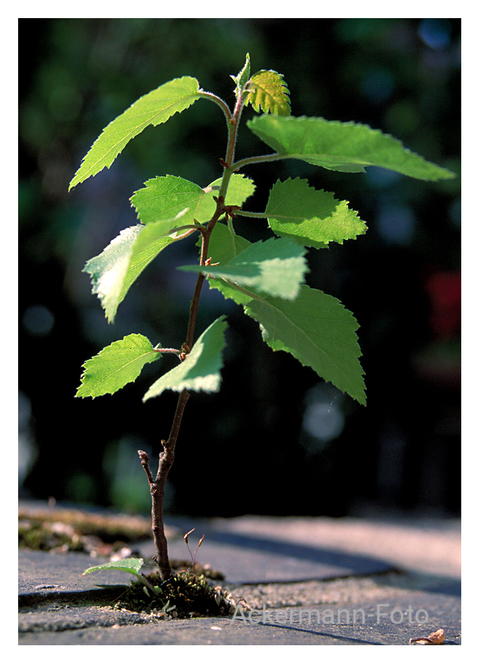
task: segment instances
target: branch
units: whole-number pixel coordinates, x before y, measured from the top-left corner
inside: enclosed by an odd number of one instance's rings
[[[267,218],[268,216],[266,212],[262,213],[257,213],[245,211],[240,209],[241,210],[235,211],[235,216],[240,216],[248,218],[263,219]]]
[[[288,158],[294,158],[290,155],[283,155],[279,153],[271,153],[273,154],[262,155],[245,158],[233,163],[231,166],[232,170],[239,170],[248,165],[253,164],[269,162],[280,160]]]
[[[231,121],[232,117],[231,111],[226,103],[219,97],[213,93],[202,90],[200,90],[200,96],[213,102],[217,104],[222,110],[226,118],[227,124]]]
[[[147,453],[141,450],[138,450],[138,454],[140,458],[141,464],[145,471],[150,487],[151,487],[154,482],[149,466],[149,457]]]

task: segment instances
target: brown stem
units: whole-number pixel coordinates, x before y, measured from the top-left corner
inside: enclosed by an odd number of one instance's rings
[[[154,480],[149,467],[149,458],[146,452],[139,450],[138,454],[148,479],[152,501],[152,530],[156,551],[156,560],[162,580],[166,580],[173,575],[168,554],[168,547],[163,518],[163,508],[166,480],[174,460],[175,446],[185,406],[189,397],[187,390],[183,390],[180,394],[169,438],[161,441],[163,450],[159,456],[159,464],[157,474]]]
[[[163,581],[173,576],[168,554],[168,545],[165,533],[163,517],[163,508],[166,480],[173,463],[175,454],[175,448],[185,407],[190,394],[184,389],[179,396],[169,438],[161,441],[163,450],[160,454],[157,474],[154,480],[149,467],[149,457],[144,451],[137,451],[148,479],[152,500],[152,530],[156,551],[156,561]],[[197,280],[190,308],[186,340],[182,347],[182,353],[179,357],[190,352],[193,345],[195,328],[202,285],[205,279],[205,275],[199,274]],[[211,234],[216,223],[220,217],[225,211],[224,198],[219,196],[217,200],[217,209],[206,229],[201,229],[202,242],[200,260],[200,265],[205,265],[207,261],[208,247]],[[175,352],[175,349],[159,349],[165,352]]]
[[[168,554],[168,549],[163,520],[163,501],[164,497],[165,481],[161,482],[154,480],[149,467],[149,458],[146,452],[139,450],[138,453],[143,467],[147,476],[148,481],[152,498],[152,530],[156,551],[155,559],[159,568],[162,580],[168,579],[173,573],[170,564]],[[168,462],[165,445],[165,441],[161,441],[165,451],[160,454],[159,469],[163,466],[163,473],[165,480],[169,469],[173,462],[172,458],[167,469]]]

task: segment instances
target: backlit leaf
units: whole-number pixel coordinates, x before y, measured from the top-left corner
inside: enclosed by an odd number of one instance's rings
[[[98,295],[108,321],[113,322],[119,305],[123,300],[130,287],[139,275],[156,256],[175,239],[164,235],[162,222],[159,222],[160,229],[154,223],[147,226],[140,224],[125,229],[97,256],[89,260],[86,264],[83,271],[90,275],[92,283],[92,292]],[[172,220],[174,226],[177,220]]]
[[[168,234],[176,226],[198,223],[206,223],[211,219],[216,209],[216,203],[214,198],[221,184],[221,177],[203,189],[197,184],[176,176],[168,175],[153,178],[147,181],[144,187],[136,192],[131,199],[132,204],[136,209],[138,217],[142,223],[147,224],[164,220],[164,234]],[[255,186],[252,180],[241,174],[233,174],[230,179],[225,204],[241,206],[246,199],[254,192]],[[177,224],[169,223],[181,214],[181,221]]]
[[[88,178],[97,174],[105,167],[109,168],[113,162],[130,140],[139,134],[149,125],[155,126],[165,122],[173,115],[184,110],[201,97],[198,81],[194,78],[187,76],[170,81],[138,99],[125,111],[108,125],[94,143],[82,162],[80,167],[69,185],[69,190]]]
[[[187,271],[202,272],[207,275],[228,281],[257,293],[261,293],[287,299],[293,299],[297,296],[305,274],[308,269],[305,258],[305,249],[296,243],[286,239],[278,239],[272,238],[265,241],[258,241],[239,253],[228,262],[213,266],[185,266],[178,268]]]
[[[183,362],[165,374],[153,384],[144,396],[143,401],[158,396],[168,389],[179,393],[184,389],[196,391],[215,392],[219,390],[221,379],[220,371],[223,365],[222,354],[225,345],[224,332],[227,326],[224,315],[212,323],[197,340],[189,354]]]
[[[253,298],[223,280],[208,278],[210,288],[217,288],[224,296],[243,306],[245,313],[259,322],[264,341],[274,350],[283,350],[290,353],[303,364],[310,367],[322,378],[347,393],[362,404],[366,403],[365,388],[362,368],[359,360],[361,353],[356,332],[359,326],[352,313],[345,308],[339,300],[307,285],[301,285],[299,294],[295,300],[287,300],[276,297],[257,295]],[[214,262],[224,255],[226,260],[240,254],[247,241],[232,233],[225,226],[217,224],[212,235],[212,241],[216,233],[212,254]]]
[[[273,113],[271,114],[286,116],[290,115],[290,106],[289,91],[286,83],[282,75],[272,70],[261,70],[252,76],[249,83],[248,89],[253,90],[248,97],[245,105],[251,104],[256,112]]]
[[[339,201],[334,198],[333,194],[310,187],[307,181],[297,178],[293,180],[277,181],[271,189],[265,213],[271,229],[278,235],[284,237],[291,237],[306,246],[320,248],[327,246],[332,241],[342,244],[345,239],[353,239],[366,232],[367,228],[365,224],[358,216],[356,212],[348,207],[347,201]]]
[[[221,264],[227,263],[249,246],[251,243],[241,236],[235,234],[233,230],[221,223],[217,223],[211,235],[209,247],[209,253],[212,258],[212,263],[220,262]],[[231,298],[238,304],[243,304],[251,300],[251,296],[244,294],[233,286],[221,279],[208,279],[209,287],[219,290],[225,298]]]
[[[256,116],[247,123],[252,132],[278,153],[281,158],[293,158],[334,171],[347,172],[363,172],[366,166],[377,166],[392,170],[411,177],[423,180],[435,180],[456,177],[453,173],[426,160],[405,148],[400,141],[368,126],[351,122],[328,121],[322,118],[296,117],[285,117],[268,115]]]
[[[154,350],[149,340],[141,334],[132,334],[127,336],[122,340],[116,341],[106,347],[95,356],[84,363],[84,370],[81,380],[81,384],[77,390],[76,397],[90,397],[94,398],[106,394],[113,394],[127,384],[136,380],[145,365],[159,359],[160,353]]]
[[[207,201],[204,190],[196,184],[180,177],[167,175],[165,176],[158,176],[147,181],[144,187],[136,192],[130,199],[137,212],[139,220],[145,224],[162,220],[166,221],[165,228],[165,234],[169,234],[173,227],[171,222],[178,214],[183,212],[181,224],[193,224],[195,218],[199,221],[209,220],[215,210],[215,203],[210,195]],[[205,210],[207,217],[200,219],[201,201],[208,202]]]
[[[107,319],[112,322],[115,316],[118,305],[123,300],[124,281],[129,267],[133,246],[144,226],[138,225],[125,229],[97,256],[87,262],[83,270],[90,275],[92,283],[92,292],[98,296],[104,309]]]
[[[88,573],[111,569],[131,573],[137,577],[144,563],[143,558],[126,558],[119,560],[111,561],[101,565],[93,566],[85,570],[82,575],[83,576]]]

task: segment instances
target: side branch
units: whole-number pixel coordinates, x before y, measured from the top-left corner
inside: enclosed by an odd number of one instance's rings
[[[213,93],[202,90],[200,90],[200,96],[205,99],[212,101],[218,105],[222,110],[225,116],[227,123],[228,124],[232,118],[231,112],[228,106],[224,101],[224,100],[219,97]]]
[[[289,158],[294,158],[290,155],[283,155],[279,153],[270,154],[248,157],[235,162],[231,166],[231,170],[239,170],[248,165],[275,161],[284,159]]]
[[[257,219],[264,219],[268,217],[268,216],[266,212],[260,213],[251,212],[242,210],[239,210],[235,212],[235,216],[239,216],[248,218]]]
[[[149,466],[149,457],[147,453],[141,450],[138,450],[138,454],[140,458],[141,464],[145,471],[150,487],[153,485],[154,481]]]

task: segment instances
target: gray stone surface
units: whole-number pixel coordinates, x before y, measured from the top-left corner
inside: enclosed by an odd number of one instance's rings
[[[291,582],[312,579],[325,579],[344,576],[385,572],[392,568],[391,564],[372,555],[356,554],[339,550],[279,539],[269,534],[263,537],[259,534],[251,535],[241,532],[237,533],[216,529],[205,524],[199,524],[189,540],[190,551],[194,552],[199,538],[204,535],[204,539],[196,554],[196,560],[201,563],[207,563],[224,574],[229,583],[252,583]],[[182,537],[171,541],[169,548],[171,558],[189,559],[189,552]],[[153,543],[149,542],[138,547],[146,560],[151,558],[155,552]],[[188,523],[184,524],[184,532],[188,532]],[[177,521],[177,527],[181,530]]]
[[[56,554],[19,550],[19,645],[317,645],[408,644],[409,638],[425,636],[439,628],[446,630],[445,644],[460,644],[459,524],[420,525],[333,520],[244,518],[193,523],[176,521],[177,536],[170,544],[171,557],[189,558],[182,534],[195,527],[188,543],[193,551],[200,536],[205,534],[205,540],[197,554],[198,561],[223,571],[232,584],[251,584],[241,588],[257,600],[254,613],[231,617],[165,621],[146,614],[114,610],[107,604],[124,592],[125,573],[110,571],[81,577],[84,568],[105,562],[80,553]],[[388,574],[385,570],[400,567],[403,560],[407,574]],[[146,558],[153,550],[149,542],[140,546]],[[425,576],[421,566],[429,567],[430,576]],[[266,614],[261,610],[264,596]],[[415,569],[420,574],[413,583]]]
[[[460,644],[460,602],[458,597],[444,594],[415,592],[398,602],[390,596],[375,602],[306,606],[289,609],[268,609],[221,618],[201,618],[179,621],[159,621],[149,616],[111,610],[107,608],[77,607],[68,604],[62,607],[54,601],[43,609],[21,614],[19,644],[32,645],[407,645],[410,638],[426,636],[440,627],[445,630],[445,645]]]

